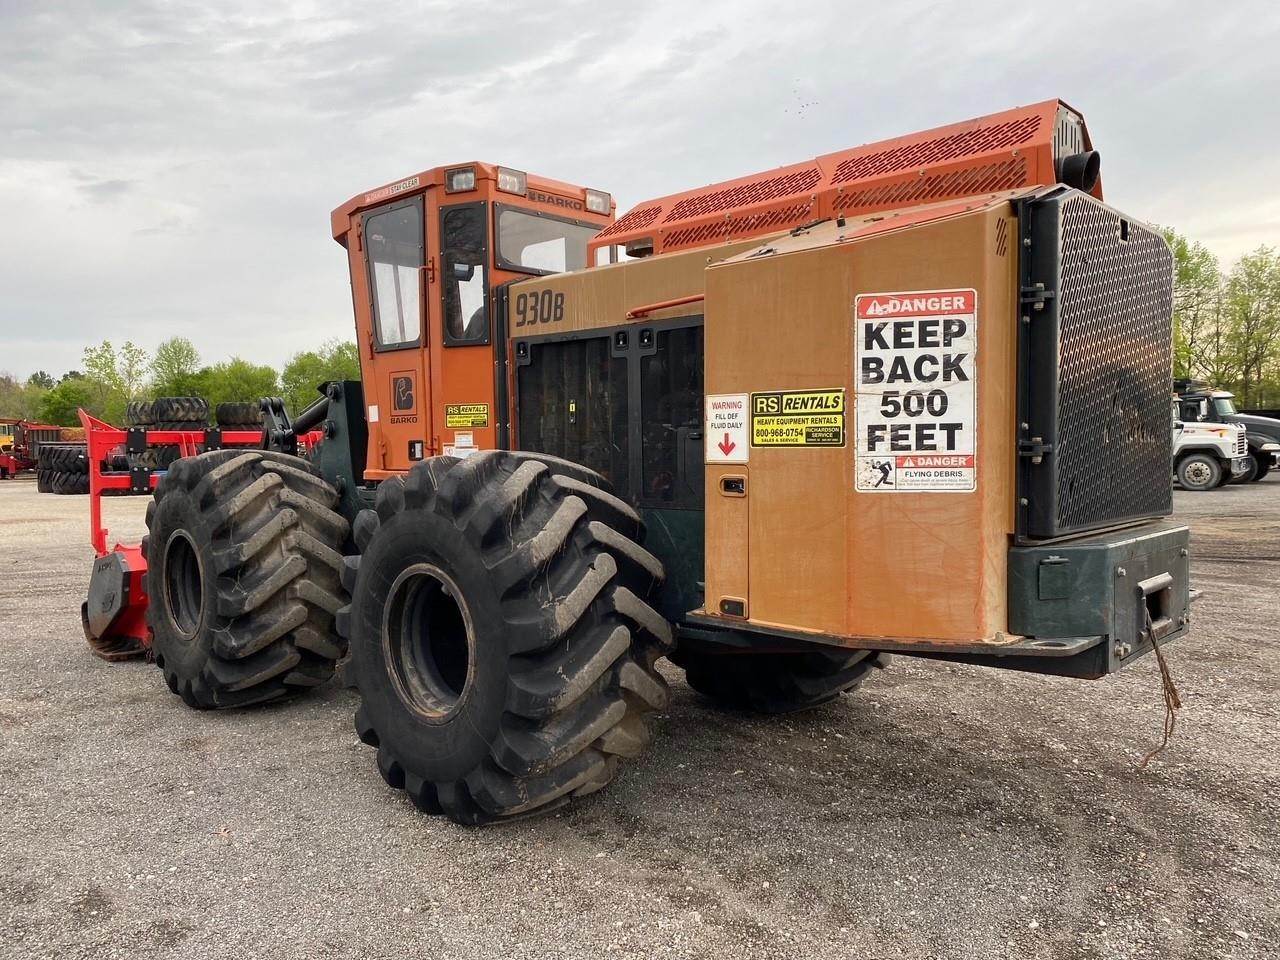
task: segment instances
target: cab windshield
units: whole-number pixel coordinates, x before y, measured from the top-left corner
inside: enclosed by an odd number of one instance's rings
[[[1233,416],[1237,414],[1237,410],[1231,397],[1215,397],[1212,402],[1215,415],[1219,417]]]
[[[598,227],[559,218],[538,212],[499,206],[497,212],[498,262],[503,269],[536,274],[556,273],[582,269],[587,266],[587,243],[597,233]]]

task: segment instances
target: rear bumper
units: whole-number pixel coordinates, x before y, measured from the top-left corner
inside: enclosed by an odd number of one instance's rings
[[[1189,529],[1169,522],[1155,522],[1130,530],[1111,532],[1048,545],[1013,547],[1009,554],[1009,630],[1033,640],[1042,647],[1057,641],[1076,645],[1083,638],[1096,638],[1093,643],[1062,660],[1079,661],[1068,669],[1051,671],[1090,679],[1112,673],[1151,651],[1155,642],[1163,644],[1186,635],[1190,621],[1189,558]]]
[[[688,612],[679,621],[680,643],[735,648],[757,652],[809,649],[815,644],[876,651],[1080,679],[1097,679],[1127,666],[1154,648],[1186,635],[1190,628],[1189,529],[1173,523],[1156,520],[1136,527],[1047,544],[1011,548],[1008,555],[1008,627],[1015,640],[1002,644],[861,636],[839,636],[797,631],[710,615],[701,609]]]

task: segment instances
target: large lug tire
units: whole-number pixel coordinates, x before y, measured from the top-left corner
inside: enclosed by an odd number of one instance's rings
[[[205,424],[208,420],[209,406],[207,401],[198,397],[160,397],[152,402],[155,423],[176,422]]]
[[[178,460],[161,481],[147,510],[148,535],[142,542],[147,563],[148,624],[153,633],[153,652],[170,688],[191,707],[205,709],[248,705],[295,695],[330,678],[345,646],[333,631],[333,616],[348,600],[339,580],[349,524],[335,511],[338,495],[310,466],[296,458],[273,452],[226,449]]]
[[[1195,492],[1202,492],[1216,488],[1221,484],[1224,472],[1216,457],[1207,453],[1191,453],[1182,458],[1178,463],[1176,469],[1176,476],[1183,489]]]
[[[360,557],[347,557],[343,580],[352,593],[351,607],[338,615],[339,628],[351,645],[348,680],[362,696],[355,727],[362,741],[378,748],[378,768],[389,786],[404,789],[417,808],[469,825],[545,811],[606,786],[622,759],[639,755],[649,738],[643,716],[667,704],[667,687],[654,665],[673,643],[670,626],[647,602],[663,578],[661,563],[639,545],[644,529],[635,511],[612,494],[600,475],[564,460],[528,453],[491,451],[462,460],[440,456],[416,465],[405,480],[383,481],[373,510],[362,511],[353,526]]]
[[[174,445],[150,447],[127,455],[130,467],[157,470],[168,470],[171,465],[181,459],[181,447]]]
[[[63,495],[84,495],[90,492],[89,478],[87,474],[76,472],[60,472],[54,474],[53,487],[53,493]]]
[[[158,421],[148,429],[156,430],[179,431],[203,433],[207,429],[207,425],[203,422],[182,421]]]
[[[150,401],[129,401],[126,407],[125,418],[126,425],[133,426],[150,426],[155,423],[155,415],[154,404]]]
[[[38,463],[42,468],[65,474],[87,474],[88,470],[87,449],[85,445],[65,444],[57,445],[43,444],[38,455]]]
[[[884,656],[871,651],[832,648],[790,653],[752,653],[689,651],[677,649],[671,659],[686,671],[686,680],[694,690],[721,706],[737,710],[769,714],[782,714],[817,707],[855,689],[874,668],[885,666]]]
[[[1255,482],[1263,479],[1268,475],[1272,468],[1273,462],[1270,455],[1259,460],[1258,470],[1253,478]]]
[[[260,427],[263,422],[263,414],[259,402],[225,402],[217,405],[215,409],[215,421],[219,427],[245,428],[249,429]]]

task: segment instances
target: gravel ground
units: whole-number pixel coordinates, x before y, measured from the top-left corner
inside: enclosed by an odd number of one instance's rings
[[[149,664],[107,665],[88,654],[77,616],[89,569],[84,498],[37,495],[31,481],[0,484],[0,957],[668,957],[1275,957],[1280,955],[1280,759],[1276,729],[1280,649],[1274,635],[1280,575],[1280,476],[1258,484],[1174,497],[1179,517],[1192,524],[1198,601],[1194,636],[1168,649],[1185,705],[1171,750],[1142,771],[1138,759],[1158,740],[1162,714],[1158,673],[1152,657],[1112,678],[1092,683],[900,659],[838,705],[776,721],[720,713],[699,699],[668,664],[674,694],[649,753],[607,790],[559,816],[475,831],[421,815],[383,783],[352,729],[354,694],[331,685],[301,702],[236,713],[200,714],[184,708]],[[141,536],[144,499],[104,502],[121,540]]]

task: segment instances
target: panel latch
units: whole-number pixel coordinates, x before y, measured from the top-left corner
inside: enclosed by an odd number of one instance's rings
[[[1031,306],[1033,310],[1040,311],[1044,309],[1047,302],[1056,298],[1056,290],[1047,289],[1043,283],[1038,282],[1028,286],[1021,286],[1020,291],[1020,303]]]
[[[1053,449],[1053,443],[1045,443],[1041,437],[1033,437],[1029,439],[1019,439],[1017,446],[1019,457],[1029,457],[1033,465],[1039,465],[1047,454],[1051,453]]]

